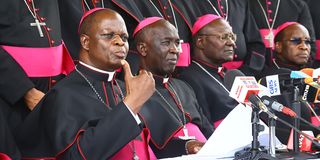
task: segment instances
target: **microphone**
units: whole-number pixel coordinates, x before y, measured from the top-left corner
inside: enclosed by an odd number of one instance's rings
[[[252,104],[256,106],[263,111],[266,112],[268,111],[268,109],[265,105],[260,99],[257,95],[252,94],[250,95],[249,96],[249,100]]]
[[[254,107],[258,107],[260,109],[264,112],[268,114],[269,116],[270,117],[274,119],[279,121],[285,125],[291,128],[295,131],[299,133],[299,134],[304,136],[304,138],[308,139],[310,141],[318,147],[320,147],[320,143],[312,137],[311,137],[305,133],[301,131],[292,125],[285,121],[280,118],[279,118],[268,110],[268,109],[261,101],[256,95],[250,95],[249,97],[249,101],[253,104]]]
[[[320,97],[319,98],[320,89],[318,88],[314,85],[306,85],[304,89],[304,92],[302,98],[303,100],[307,100],[309,102],[315,103],[319,103]],[[318,76],[318,72],[312,68],[303,68],[305,69],[301,69],[300,71],[306,74],[311,77],[317,78]],[[312,84],[314,84],[313,82]],[[310,87],[311,86],[313,87]]]
[[[281,112],[291,117],[295,117],[297,116],[296,113],[289,108],[282,105],[272,98],[268,96],[262,96],[261,99],[263,103],[264,104],[268,107],[279,112]]]
[[[271,113],[267,107],[260,99],[257,95],[251,94],[248,99],[253,105],[254,106],[258,107],[261,110],[266,113],[272,118],[276,120],[278,119],[278,117],[272,113]]]
[[[245,76],[240,70],[234,69],[233,70],[229,70],[225,73],[224,80],[224,84],[226,88],[230,91],[234,82],[235,78],[238,76]]]
[[[299,71],[292,71],[290,74],[290,78],[297,79],[303,79],[305,84],[309,85],[317,89],[320,89],[320,86],[318,82],[318,78],[313,78],[313,70],[315,69],[310,68],[306,68]]]
[[[316,90],[320,88],[320,86],[317,82],[318,80],[317,78],[313,78],[307,75],[300,71],[292,71],[289,73],[283,73],[272,75],[267,76],[260,79],[259,82],[262,85],[267,87],[267,91],[269,96],[276,96],[281,95],[282,91],[293,88],[293,87],[297,86],[310,85],[307,89],[305,94],[310,93],[308,92],[310,87],[316,89]]]
[[[272,98],[267,96],[263,96],[260,98],[265,105],[270,108],[272,108],[272,109],[287,115],[291,117],[300,119],[302,121],[312,127],[320,131],[320,128],[314,125],[305,119],[296,115],[296,113],[292,110],[290,108],[286,107]]]
[[[248,99],[249,95],[254,94],[259,94],[262,90],[262,89],[253,76],[244,76],[244,75],[241,71],[237,70],[230,70],[225,74],[224,83],[227,89],[230,90],[230,96],[240,102],[244,103],[248,102]]]

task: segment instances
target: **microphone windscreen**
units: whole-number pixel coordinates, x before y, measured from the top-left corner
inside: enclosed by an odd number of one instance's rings
[[[249,100],[252,104],[257,105],[259,102],[260,101],[256,95],[252,94],[251,95],[250,94],[248,98]]]
[[[282,77],[279,76],[279,79],[286,78],[290,78],[290,76],[291,70],[286,68],[281,68],[277,69],[279,68],[276,69],[272,68],[268,68],[264,70],[262,76],[262,78],[258,81],[259,83],[260,84],[264,86],[268,85],[266,83],[266,77],[268,76],[275,75],[282,75],[280,76]],[[281,76],[285,76],[286,77],[283,77]]]
[[[230,91],[234,82],[235,78],[238,76],[245,76],[240,70],[234,69],[232,70],[228,70],[225,75],[224,78],[224,84],[226,88]]]
[[[306,99],[309,102],[313,103],[315,102],[319,102],[318,99],[319,93],[319,89],[313,87],[309,87],[306,85],[305,85],[303,90],[307,94],[303,96],[307,96],[302,98]],[[312,68],[304,68],[300,70],[302,72],[310,76],[310,77],[314,77],[313,76],[314,69]]]
[[[286,68],[276,68],[278,69],[271,68],[267,68],[269,69],[265,69],[262,75],[262,77],[268,76],[271,75],[288,74],[292,73],[291,72],[291,70]]]
[[[313,76],[314,69],[312,68],[304,68],[300,70],[302,72],[310,76],[310,77],[314,77]]]

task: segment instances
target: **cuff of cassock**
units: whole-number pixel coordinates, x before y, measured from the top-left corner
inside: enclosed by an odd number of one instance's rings
[[[130,112],[133,117],[136,121],[139,126],[141,123],[141,121],[138,115],[132,112],[133,111],[129,108],[131,107],[127,107],[129,106],[124,102],[123,101],[124,104]]]

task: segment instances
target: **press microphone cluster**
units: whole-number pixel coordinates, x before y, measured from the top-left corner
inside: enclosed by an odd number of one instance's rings
[[[256,107],[257,107],[261,110],[266,113],[272,118],[280,122],[296,131],[300,134],[305,136],[309,140],[316,145],[320,146],[318,142],[309,137],[304,133],[299,130],[287,122],[279,118],[270,111],[269,108],[285,114],[291,116],[289,117],[297,118],[303,121],[313,127],[319,130],[319,128],[313,125],[307,121],[296,115],[296,113],[289,108],[284,106],[273,99],[266,95],[265,95],[260,98],[256,95],[263,92],[261,88],[260,84],[255,84],[257,83],[254,78],[248,77],[245,78],[245,75],[241,71],[237,70],[231,70],[226,73],[225,78],[224,85],[225,83],[226,88],[230,90],[230,96],[243,103],[250,102]],[[301,78],[303,76],[302,72],[294,72],[280,75],[281,78],[277,79],[278,83],[284,85],[290,83],[289,85],[302,85],[308,83],[314,83],[312,82],[318,83],[316,78],[311,78],[309,77],[305,78]],[[300,76],[300,78],[292,78],[292,77]],[[320,84],[312,84],[316,86]]]
[[[314,125],[303,118],[298,116],[297,115],[294,111],[278,102],[272,98],[267,96],[263,96],[260,98],[263,104],[267,106],[267,107],[272,109],[278,112],[280,112],[293,118],[297,118],[307,124],[311,127],[316,129],[320,131],[320,128]]]
[[[291,128],[297,132],[301,135],[302,135],[312,143],[316,145],[318,147],[320,147],[320,143],[313,137],[301,131],[289,123],[285,121],[280,118],[279,118],[271,112],[269,111],[268,106],[267,108],[263,102],[262,102],[258,96],[254,95],[250,95],[249,97],[249,101],[253,104],[254,107],[258,107],[261,110],[269,115],[269,117],[274,119],[278,121]]]
[[[307,69],[309,70],[304,69],[300,71],[295,71],[283,70],[283,69],[278,72],[274,73],[275,74],[270,73],[270,75],[262,78],[259,81],[259,83],[267,87],[269,92],[268,95],[271,96],[276,96],[281,95],[282,92],[297,86],[301,87],[301,88],[303,92],[303,100],[307,100],[309,102],[315,103],[319,103],[320,97],[320,89],[319,78],[317,77],[313,77],[313,75],[309,75],[313,69]],[[306,72],[308,73],[303,73]]]

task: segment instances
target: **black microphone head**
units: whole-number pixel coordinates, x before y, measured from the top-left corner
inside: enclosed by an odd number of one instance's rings
[[[245,76],[240,70],[234,69],[232,70],[228,70],[225,75],[224,78],[224,84],[226,88],[230,91],[234,82],[235,78],[238,76]]]
[[[258,82],[260,84],[266,87],[267,87],[267,77],[273,75],[278,75],[278,78],[280,86],[280,90],[283,91],[281,90],[286,89],[282,83],[285,83],[287,81],[291,82],[290,80],[293,78],[290,78],[290,73],[280,73],[278,74],[274,73],[276,74],[271,74],[261,78]]]
[[[253,104],[257,106],[259,104],[260,100],[255,94],[251,94],[250,96],[249,94],[248,100]]]
[[[266,68],[268,69],[264,69],[262,75],[261,73],[262,77],[263,77],[267,76],[272,75],[290,74],[292,70],[291,70],[287,68]]]
[[[250,102],[254,105],[253,106],[257,107],[261,110],[265,112],[268,112],[268,109],[267,108],[260,99],[257,95],[253,94],[251,94],[251,96],[250,94],[248,98],[249,102]]]
[[[262,74],[261,72],[261,77],[262,77],[259,81],[260,84],[264,86],[266,86],[266,77],[272,75],[279,75],[280,80],[281,79],[283,78],[280,78],[280,74],[281,76],[286,75],[284,76],[290,78],[290,76],[291,70],[286,68],[270,68],[270,67],[265,69],[264,69]]]

